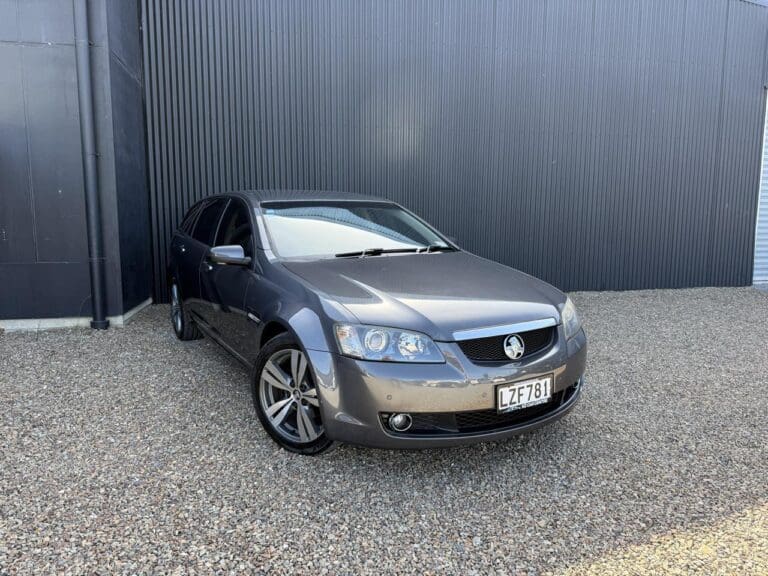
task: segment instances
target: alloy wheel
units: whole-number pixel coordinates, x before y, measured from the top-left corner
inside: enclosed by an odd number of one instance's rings
[[[271,426],[279,435],[292,442],[303,444],[313,442],[324,433],[319,411],[319,401],[316,388],[309,371],[306,357],[302,351],[290,348],[277,351],[269,357],[262,370],[260,377],[260,398],[264,413]]]

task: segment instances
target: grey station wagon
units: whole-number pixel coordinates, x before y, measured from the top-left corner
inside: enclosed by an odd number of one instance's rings
[[[466,252],[409,211],[390,201],[345,193],[289,191],[256,191],[211,196],[191,207],[172,240],[168,268],[173,331],[183,341],[206,334],[251,369],[253,403],[266,432],[285,449],[304,454],[319,454],[337,441],[384,448],[426,448],[502,439],[556,420],[573,408],[581,392],[586,356],[586,338],[572,301],[552,286],[523,273]]]

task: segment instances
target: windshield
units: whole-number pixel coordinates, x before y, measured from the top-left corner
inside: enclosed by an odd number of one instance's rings
[[[264,218],[274,251],[282,258],[305,259],[332,257],[362,251],[418,250],[430,247],[448,247],[447,242],[424,223],[394,204],[370,202],[311,202],[301,203],[291,202],[287,203],[271,203],[262,205]]]

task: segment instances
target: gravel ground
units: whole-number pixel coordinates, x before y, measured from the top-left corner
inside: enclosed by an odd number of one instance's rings
[[[590,338],[588,385],[580,404],[568,417],[549,427],[507,442],[424,452],[387,452],[344,446],[321,458],[300,457],[279,450],[260,428],[251,405],[247,374],[210,341],[179,343],[171,334],[165,306],[152,306],[125,328],[100,333],[82,330],[0,335],[0,573],[186,573],[235,572],[333,574],[381,573],[498,574],[642,574],[677,573],[768,574],[768,394],[768,293],[750,289],[702,289],[694,290],[574,294]]]

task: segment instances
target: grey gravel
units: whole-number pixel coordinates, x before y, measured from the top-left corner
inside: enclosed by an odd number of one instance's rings
[[[768,470],[768,293],[746,288],[573,294],[590,336],[588,383],[582,401],[568,417],[549,427],[506,442],[424,452],[390,452],[344,446],[318,459],[296,456],[277,449],[261,429],[253,411],[246,372],[210,341],[180,343],[171,334],[165,306],[151,306],[125,328],[99,332],[72,330],[0,335],[0,573],[71,572],[342,574],[372,573],[553,574],[673,532],[704,529],[766,503]],[[734,573],[747,573],[757,565],[748,551],[736,559]]]

